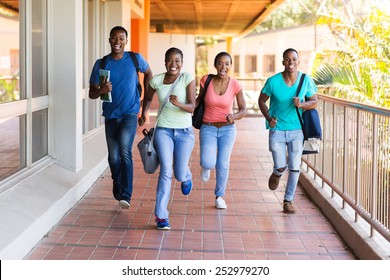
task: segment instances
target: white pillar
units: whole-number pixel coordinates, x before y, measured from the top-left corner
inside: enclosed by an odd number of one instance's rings
[[[82,74],[82,61],[83,45],[82,41],[83,29],[83,1],[75,0],[53,0],[49,1],[50,17],[48,26],[49,30],[49,60],[48,70],[50,84],[49,85],[50,105],[50,137],[53,157],[56,159],[58,164],[75,172],[79,171],[82,167]]]

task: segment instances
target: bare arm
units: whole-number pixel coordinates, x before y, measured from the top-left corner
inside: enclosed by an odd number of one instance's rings
[[[277,122],[276,118],[270,116],[268,107],[266,103],[268,101],[269,97],[269,96],[263,93],[261,93],[258,100],[258,104],[261,111],[263,115],[269,123],[270,127],[275,127]]]
[[[149,85],[150,80],[153,78],[153,75],[150,67],[149,66],[143,74],[144,74],[143,84],[144,86],[144,92],[146,93],[148,91]]]
[[[141,115],[138,120],[139,125],[142,126],[143,126],[146,120],[146,118],[145,116],[149,109],[153,99],[153,97],[156,91],[152,87],[148,86],[146,91],[145,94],[142,106],[142,111]]]
[[[317,98],[317,94],[314,94],[314,95],[310,97],[304,102],[300,102],[300,99],[297,97],[294,98],[294,103],[296,107],[301,108],[305,110],[308,110],[316,108],[317,106],[318,99]]]
[[[246,108],[246,104],[243,92],[241,89],[237,95],[236,94],[236,99],[238,107],[238,112],[233,114],[228,114],[226,117],[227,122],[230,123],[234,123],[235,120],[239,120],[243,118],[246,114],[247,112]]]
[[[105,78],[101,84],[90,84],[89,89],[89,98],[94,99],[95,99],[99,98],[102,94],[106,94],[112,90],[112,86],[111,82],[107,82],[107,77],[105,77]]]
[[[195,80],[193,80],[187,85],[186,90],[186,103],[180,103],[176,95],[170,95],[169,100],[172,104],[189,113],[192,113],[195,107],[196,91],[195,84]]]

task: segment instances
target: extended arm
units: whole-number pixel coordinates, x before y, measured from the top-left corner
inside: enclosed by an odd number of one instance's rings
[[[236,99],[238,107],[238,112],[233,114],[228,114],[226,117],[228,123],[232,123],[236,120],[242,119],[246,114],[247,112],[246,107],[246,103],[242,89],[241,89],[237,95],[236,94]]]
[[[150,80],[153,78],[153,75],[150,67],[148,67],[146,71],[144,73],[144,77],[143,81],[144,89],[145,95],[147,91],[148,91],[149,85]]]
[[[261,93],[258,100],[258,103],[260,110],[265,118],[268,122],[270,126],[271,127],[275,127],[277,122],[276,118],[270,116],[268,107],[266,103],[268,101],[269,97],[269,96],[263,93]]]
[[[143,126],[146,120],[146,118],[145,116],[149,109],[152,102],[153,97],[155,93],[155,89],[154,89],[150,86],[148,86],[146,91],[145,94],[142,106],[142,111],[141,115],[138,120],[139,125],[142,126]]]

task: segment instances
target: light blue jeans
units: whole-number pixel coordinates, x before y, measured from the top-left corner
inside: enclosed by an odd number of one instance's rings
[[[220,128],[203,124],[200,129],[200,164],[203,169],[211,169],[216,168],[216,177],[215,196],[221,196],[225,195],[226,188],[229,176],[230,159],[236,137],[236,128],[235,124],[221,127]]]
[[[128,114],[120,118],[112,119],[105,119],[105,131],[108,150],[108,160],[112,178],[115,183],[118,184],[120,191],[120,198],[126,200],[130,201],[133,189],[133,169],[132,148],[136,133],[138,116],[135,114]]]
[[[155,146],[160,162],[160,170],[156,194],[155,216],[161,219],[167,219],[169,215],[168,206],[170,195],[173,172],[176,179],[180,182],[184,182],[193,178],[189,166],[189,162],[195,141],[193,128],[191,127],[183,129],[178,129],[157,127],[155,137]]]
[[[284,199],[288,201],[293,201],[295,194],[299,178],[300,172],[301,159],[303,148],[303,135],[302,130],[281,131],[279,130],[269,130],[269,150],[272,154],[274,165],[273,172],[277,175],[282,175],[284,171],[288,168],[289,172],[286,189],[285,192]],[[281,172],[277,169],[285,169]],[[287,149],[287,158],[286,155],[286,147]]]

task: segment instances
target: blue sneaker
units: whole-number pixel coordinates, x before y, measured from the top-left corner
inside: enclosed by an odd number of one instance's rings
[[[168,230],[170,229],[169,220],[167,219],[160,219],[156,217],[157,227],[158,230]]]
[[[192,188],[192,180],[187,180],[189,181],[182,182],[181,185],[181,190],[183,194],[183,195],[187,195],[191,192]]]

